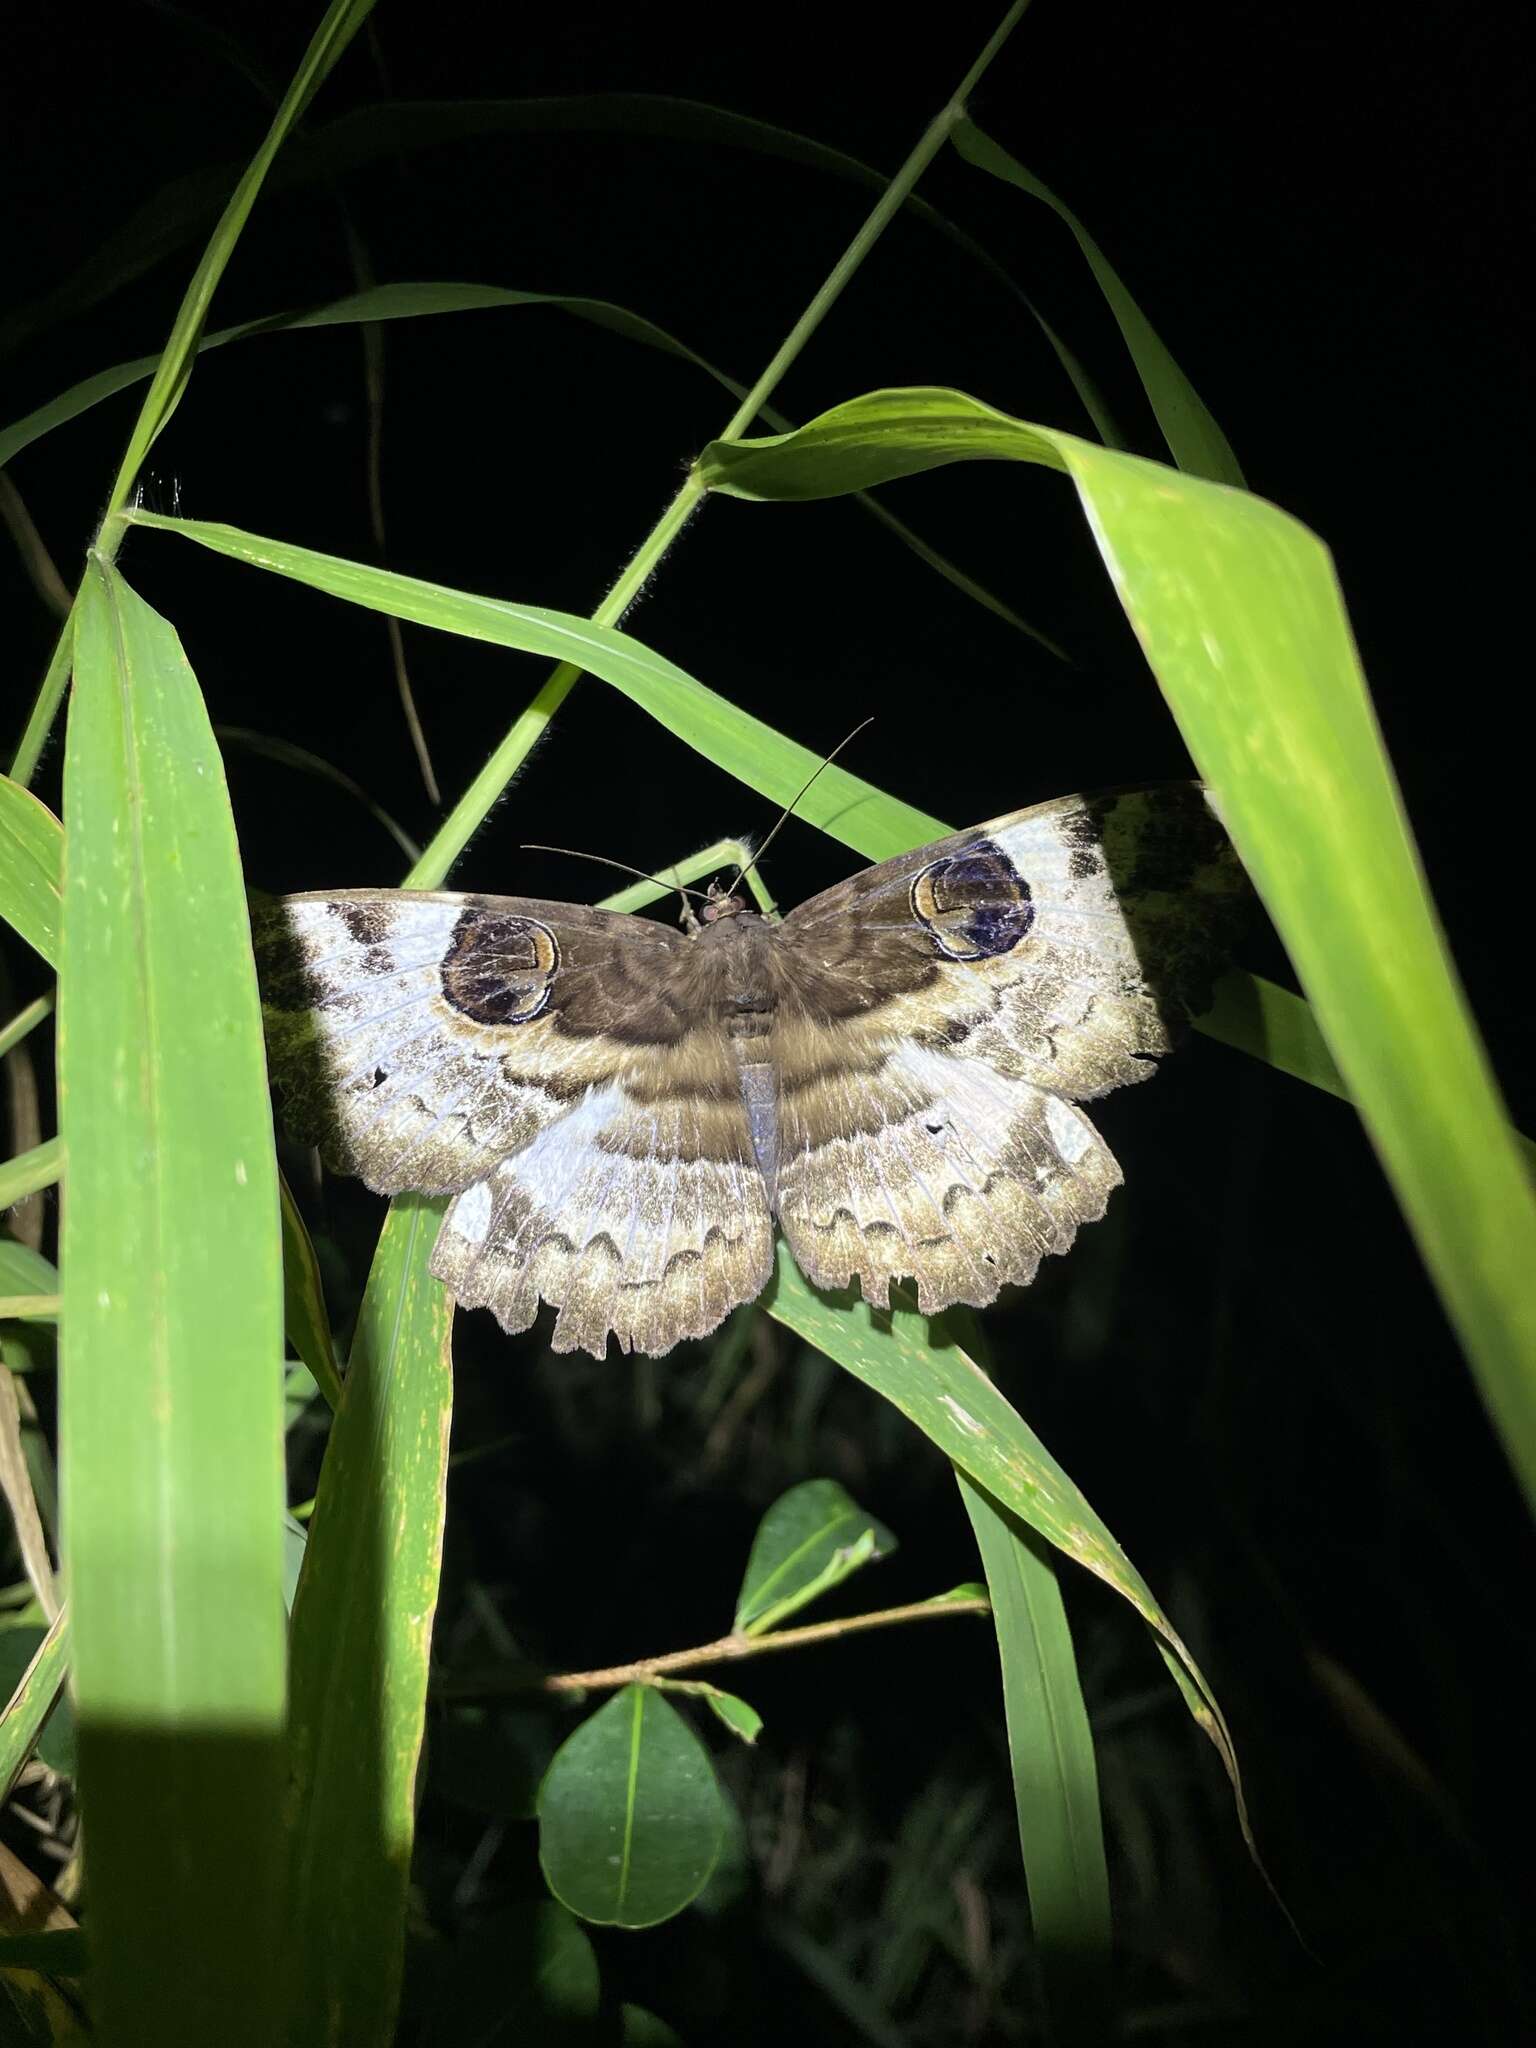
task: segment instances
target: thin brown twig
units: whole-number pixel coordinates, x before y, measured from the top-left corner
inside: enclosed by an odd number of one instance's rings
[[[504,1688],[562,1693],[619,1688],[712,1663],[739,1660],[770,1652],[833,1640],[874,1629],[960,1614],[983,1615],[990,1613],[990,1601],[980,1595],[947,1600],[931,1600],[755,1636],[735,1632],[706,1644],[591,1671],[530,1676],[510,1674],[502,1687],[480,1682],[446,1683],[442,1689],[444,1697],[482,1696]]]

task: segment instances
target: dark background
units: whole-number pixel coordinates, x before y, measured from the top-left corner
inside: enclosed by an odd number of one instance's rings
[[[1129,1611],[1077,1576],[1067,1586],[1100,1741],[1120,1947],[1112,1998],[1126,2030],[1175,2042],[1533,2040],[1526,1744],[1533,1663],[1529,1530],[1462,1363],[1351,1111],[1198,1038],[1155,1085],[1096,1111],[1127,1172],[1109,1219],[989,1324],[1000,1379],[1172,1609],[1233,1721],[1265,1861],[1314,1954],[1299,1948],[1244,1857],[1218,1770]],[[1517,962],[1528,944],[1524,630],[1529,462],[1529,34],[1515,10],[1450,4],[1295,15],[1249,4],[1144,8],[1038,0],[971,105],[976,120],[1080,212],[1232,439],[1251,482],[1329,540],[1439,908],[1518,1121],[1533,1123]],[[653,1936],[601,1942],[608,1982],[696,2041],[1036,2039],[995,1669],[985,1632],[960,1622],[758,1664],[741,1682],[769,1722],[759,1752],[721,1758],[748,1822],[737,1893]],[[873,714],[848,761],[858,773],[958,825],[1074,789],[1180,774],[1188,764],[1060,478],[972,465],[890,488],[890,507],[1071,653],[1055,660],[928,573],[850,504],[705,507],[626,624],[693,674],[818,749]],[[439,1651],[482,1667],[500,1647],[575,1669],[718,1634],[762,1507],[798,1478],[835,1475],[899,1533],[903,1550],[843,1605],[887,1604],[975,1575],[966,1524],[941,1461],[892,1416],[764,1325],[725,1388],[699,1349],[656,1364],[559,1361],[460,1318],[458,1449],[494,1447],[455,1479]],[[349,229],[378,279],[450,279],[605,297],[651,318],[744,382],[756,376],[869,208],[862,189],[745,150],[596,129],[387,151],[333,184],[273,186],[217,294],[215,326],[350,291]],[[399,323],[385,329],[384,494],[391,566],[451,584],[583,613],[594,605],[733,404],[694,369],[548,310]],[[969,0],[911,19],[864,2],[735,13],[568,5],[528,11],[383,5],[311,112],[309,128],[376,101],[648,92],[709,99],[895,170],[995,23]],[[62,286],[168,180],[249,157],[312,26],[305,9],[246,5],[38,12],[8,22],[6,300],[19,314]],[[402,724],[380,620],[146,533],[121,566],[180,629],[216,720],[296,741],[347,770],[424,841],[435,825]],[[208,357],[151,463],[149,502],[349,555],[368,555],[363,354],[356,329],[266,338]],[[726,831],[764,832],[772,813],[597,682],[584,682],[453,878],[463,886],[594,898],[598,872],[518,847],[549,839],[652,867]],[[1091,431],[1029,315],[939,234],[900,218],[774,397],[795,419],[882,384],[950,383],[1026,418]],[[1162,453],[1110,319],[1066,231],[1042,208],[942,155],[920,190],[996,255],[1089,366],[1140,451]],[[252,882],[271,889],[392,882],[401,859],[366,813],[290,769],[231,748],[230,774]],[[8,359],[5,418],[162,339],[206,228],[114,291],[53,310]],[[497,1826],[448,1780],[458,1725],[442,1717],[421,1830],[423,1917],[463,1936],[537,1888],[526,1825]],[[407,629],[408,662],[440,778],[451,801],[539,682],[538,663]],[[10,472],[50,552],[72,582],[133,413],[125,394],[33,446]],[[51,643],[49,619],[9,551],[0,553],[16,732]],[[344,1185],[316,1205],[340,1313],[360,1282],[378,1204]],[[769,881],[784,904],[850,871],[847,851],[796,824],[774,846]],[[1273,941],[1257,934],[1245,962],[1284,975]],[[37,786],[56,801],[56,748]]]

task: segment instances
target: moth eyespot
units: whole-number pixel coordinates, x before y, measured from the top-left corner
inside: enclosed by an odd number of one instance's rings
[[[926,1130],[930,1136],[941,1136],[945,1128],[944,1123],[934,1123],[930,1122],[925,1125]]]
[[[453,1008],[476,1023],[492,1026],[509,1026],[533,1020],[546,1008],[560,960],[559,946],[551,929],[535,918],[486,909],[472,904],[459,916],[439,971],[442,993]]]
[[[940,952],[957,961],[997,957],[1014,949],[1030,931],[1035,915],[1029,886],[1000,845],[983,839],[960,853],[932,861],[913,878],[909,893],[913,915],[930,932]]]
[[[375,1088],[383,1084],[387,1077],[385,1070],[381,1067],[376,1067],[373,1074],[371,1084]]]

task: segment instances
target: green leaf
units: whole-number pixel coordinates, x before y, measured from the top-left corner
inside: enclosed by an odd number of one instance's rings
[[[183,298],[127,446],[110,499],[114,513],[127,502],[143,461],[179,403],[188,382],[211,301],[279,149],[372,9],[373,0],[332,0],[258,149],[243,172],[210,237]]]
[[[341,1384],[316,1254],[311,1239],[285,1180],[280,1173],[279,1182],[283,1261],[285,1330],[291,1344],[314,1377],[317,1386],[333,1410],[340,1405]]]
[[[61,907],[62,827],[47,807],[18,783],[0,777],[0,915],[51,965],[57,966]]]
[[[896,1538],[886,1527],[860,1508],[837,1482],[822,1479],[804,1482],[790,1489],[767,1510],[755,1535],[736,1608],[733,1632],[757,1635],[767,1632],[864,1565],[895,1550]]]
[[[462,282],[407,281],[379,285],[311,308],[277,313],[200,335],[194,353],[201,354],[261,336],[488,310],[545,309],[564,313],[699,366],[739,397],[742,388],[660,327],[616,304],[579,295],[538,293]],[[162,358],[151,355],[120,363],[79,382],[0,431],[0,468],[41,437],[154,373]]]
[[[18,1747],[39,1703],[47,1701],[50,1683],[55,1689],[51,1707],[44,1705],[44,1718],[36,1729],[35,1752],[50,1769],[69,1778],[75,1774],[76,1752],[73,1709],[63,1682],[65,1645],[64,1632],[28,1625],[0,1631],[0,1699],[12,1702],[6,1716],[17,1715],[16,1731],[7,1728],[0,1763],[0,1778],[8,1788],[15,1773],[10,1766],[13,1746]],[[46,1643],[49,1651],[32,1675],[33,1660]]]
[[[994,1500],[1123,1596],[1152,1628],[1192,1713],[1218,1749],[1242,1811],[1240,1780],[1230,1734],[1203,1676],[1144,1581],[1092,1507],[1010,1403],[953,1338],[942,1319],[927,1319],[908,1307],[876,1311],[853,1295],[830,1296],[812,1289],[780,1243],[776,1275],[764,1304],[774,1317],[888,1400]]]
[[[1049,1547],[963,1474],[956,1474],[986,1570],[998,1640],[1017,1820],[1027,1882],[1033,1942],[1055,2041],[1095,2048],[1115,2032],[1105,1993],[1111,1948],[1110,1903],[1094,1749],[1074,1649]]]
[[[962,1583],[940,1594],[932,1596],[924,1605],[937,1606],[959,1603],[969,1603],[978,1600],[990,1600],[989,1592],[986,1583],[973,1581]]]
[[[761,1716],[749,1702],[706,1681],[690,1681],[658,1677],[652,1681],[660,1689],[701,1698],[731,1733],[750,1746],[756,1743],[764,1724]]]
[[[451,1945],[435,1985],[425,2037],[428,2048],[514,2048],[514,2044],[558,2044],[590,2040],[601,1997],[599,1966],[590,1940],[566,1908],[551,1900],[536,1900],[490,1917]]]
[[[710,1761],[694,1733],[653,1686],[630,1685],[583,1723],[557,1751],[539,1793],[540,1861],[551,1890],[570,1909],[592,1923],[637,1928],[654,1925],[678,1913],[702,1891],[720,1851],[726,1812]]]
[[[1332,1055],[1370,1133],[1529,1496],[1536,1503],[1536,1294],[1528,1280],[1536,1255],[1536,1198],[1442,940],[1366,689],[1326,547],[1298,522],[1265,501],[1004,415],[959,392],[922,389],[871,393],[837,408],[789,436],[706,447],[697,469],[711,487],[751,497],[816,498],[963,459],[1000,459],[1041,464],[1070,474],[1120,600],[1238,849],[1286,945]]]
[[[292,1824],[287,1939],[291,2043],[389,2040],[397,2003],[432,1625],[438,1595],[451,1398],[451,1302],[426,1271],[443,1204],[404,1196],[388,1212],[365,1291],[343,1394],[328,1441],[292,1620],[289,1749]]]
[[[75,1746],[72,1706],[63,1695],[68,1667],[69,1643],[67,1614],[61,1613],[46,1633],[30,1628],[0,1633],[0,1659],[8,1656],[5,1646],[18,1636],[31,1641],[19,1674],[6,1666],[0,1673],[0,1697],[9,1701],[0,1717],[0,1804],[8,1799],[17,1776],[49,1726],[57,1704],[61,1744],[54,1754],[68,1758],[50,1766],[74,1774]]]
[[[960,120],[950,136],[954,147],[967,162],[1035,197],[1050,207],[1071,231],[1115,319],[1171,454],[1181,470],[1240,488],[1245,481],[1231,445],[1138,304],[1076,214],[968,118]]]
[[[30,1194],[56,1183],[62,1174],[62,1149],[58,1138],[53,1138],[8,1161],[0,1162],[0,1211],[4,1211]]]
[[[229,797],[200,692],[173,630],[96,557],[78,599],[75,676],[63,770],[67,849],[58,1021],[59,1117],[70,1182],[63,1215],[60,1436],[82,1803],[89,1804],[93,1966],[103,2035],[120,2041],[269,2043],[275,2038],[283,1711],[281,1286],[276,1175],[255,972]]]
[[[634,2004],[626,2003],[620,2007],[620,2048],[684,2048],[683,2039],[654,2014]]]
[[[629,634],[578,615],[486,598],[211,523],[176,519],[139,510],[129,515],[134,524],[178,534],[227,556],[282,575],[345,600],[429,627],[574,664],[618,689],[696,751],[780,805],[792,799],[824,758],[740,710]],[[928,815],[883,793],[834,763],[822,772],[805,797],[798,813],[876,860],[922,843],[945,829]],[[531,714],[542,731],[549,714]]]

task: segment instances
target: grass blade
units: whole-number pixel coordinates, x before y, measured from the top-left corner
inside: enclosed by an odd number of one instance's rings
[[[260,145],[235,188],[209,240],[185,294],[124,453],[109,500],[109,519],[129,501],[144,459],[175,410],[188,381],[212,298],[279,149],[371,10],[374,0],[332,0]]]
[[[0,1165],[0,1213],[8,1209],[31,1194],[56,1183],[62,1174],[62,1147],[55,1137]]]
[[[1048,188],[967,118],[958,123],[951,138],[958,153],[969,163],[1031,195],[1050,207],[1071,231],[1115,319],[1174,461],[1182,471],[1239,487],[1245,482],[1235,454],[1221,429],[1079,217]]]
[[[62,827],[50,811],[22,785],[0,776],[0,915],[51,965],[57,965],[61,905]]]
[[[69,1657],[69,1628],[67,1611],[60,1611],[34,1654],[4,1712],[0,1714],[0,1803],[7,1803],[16,1778],[34,1750],[42,1727],[64,1687]]]
[[[292,2045],[389,2041],[398,1999],[419,1750],[423,1733],[429,1650],[440,1568],[451,1395],[451,1304],[426,1269],[443,1204],[405,1197],[392,1205],[370,1272],[340,1406],[332,1426],[293,1613],[290,1757],[292,1827],[286,1953],[293,1998],[287,2038]]]
[[[892,1403],[997,1504],[1102,1580],[1129,1602],[1152,1629],[1195,1717],[1215,1745],[1230,1778],[1246,1835],[1247,1827],[1235,1750],[1219,1707],[1193,1658],[1139,1574],[1094,1509],[1005,1397],[956,1342],[942,1319],[927,1319],[906,1308],[876,1311],[853,1296],[831,1296],[812,1289],[780,1243],[775,1279],[763,1303],[774,1317]]]
[[[93,1968],[102,2041],[269,2044],[275,2037],[283,1695],[281,1305],[277,1191],[259,1009],[238,853],[222,770],[199,690],[173,631],[96,557],[82,587],[64,776],[67,846],[58,1047],[61,1133],[70,1171],[63,1219],[60,1428],[82,1796],[89,1806]]]
[[[778,804],[789,802],[823,758],[746,714],[628,634],[577,615],[487,598],[211,523],[185,520],[139,511],[131,515],[134,524],[179,534],[217,552],[288,577],[357,604],[450,632],[571,663],[617,687],[690,746]],[[799,814],[876,858],[906,849],[945,829],[928,815],[879,791],[834,763],[823,772],[806,796]],[[527,748],[552,715],[543,691],[528,714]]]
[[[1111,1939],[1110,1901],[1093,1743],[1068,1623],[1049,1549],[963,1474],[956,1476],[982,1555],[998,1638],[1015,1801],[1037,1960],[1054,2041],[1095,2048],[1114,2033],[1105,1990]]]
[[[1261,500],[1007,416],[961,393],[920,389],[870,394],[839,407],[791,436],[706,448],[698,469],[711,486],[751,497],[815,498],[955,461],[982,458],[1038,463],[1070,474],[1128,618],[1295,965],[1322,1032],[1408,1218],[1529,1501],[1536,1505],[1536,1296],[1528,1282],[1536,1254],[1536,1198],[1442,940],[1372,710],[1326,547],[1297,521]]]

